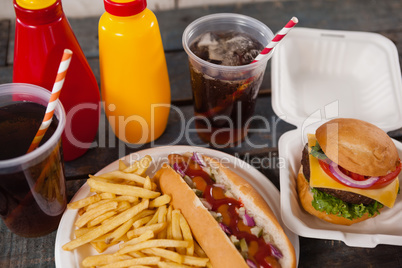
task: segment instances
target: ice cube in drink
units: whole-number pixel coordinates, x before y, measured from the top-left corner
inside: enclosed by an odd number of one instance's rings
[[[233,72],[216,71],[212,76],[210,69],[208,74],[190,62],[191,81],[193,92],[195,114],[196,116],[195,123],[199,136],[205,141],[216,147],[226,147],[233,146],[242,141],[247,134],[247,122],[254,113],[256,98],[263,78],[264,68],[257,71]],[[261,43],[245,33],[240,33],[233,31],[228,31],[224,32],[207,32],[201,35],[190,45],[190,49],[195,55],[204,60],[213,64],[228,66],[238,66],[250,64],[264,47]]]

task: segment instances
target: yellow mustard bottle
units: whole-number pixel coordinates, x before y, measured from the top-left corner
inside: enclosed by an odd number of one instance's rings
[[[110,125],[117,137],[124,142],[134,144],[141,144],[153,141],[159,137],[165,130],[169,114],[171,97],[169,80],[165,56],[158,23],[156,18],[152,11],[146,8],[146,0],[104,0],[105,12],[101,17],[99,23],[99,52],[101,83],[101,94],[103,99],[105,112]]]

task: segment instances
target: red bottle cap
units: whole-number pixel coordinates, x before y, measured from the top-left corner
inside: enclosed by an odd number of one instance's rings
[[[34,5],[32,5],[29,10],[25,4],[25,8],[18,4],[22,1],[13,0],[14,7],[17,19],[27,24],[31,24],[38,25],[51,23],[58,19],[62,16],[64,16],[63,11],[61,0],[57,0],[49,6],[45,6],[47,5],[42,6],[37,5],[35,9]],[[48,4],[52,3],[54,1],[47,1]]]
[[[146,0],[136,0],[132,1],[122,0],[104,0],[105,11],[112,15],[119,16],[132,16],[137,14],[141,12],[146,8],[147,4]]]

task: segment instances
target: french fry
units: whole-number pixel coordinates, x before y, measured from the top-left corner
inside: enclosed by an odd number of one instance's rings
[[[130,208],[131,206],[131,204],[127,201],[122,201],[118,203],[117,212],[121,212],[126,210]]]
[[[152,199],[158,197],[161,193],[145,189],[140,187],[123,185],[119,184],[104,182],[99,181],[92,179],[88,179],[87,182],[91,188],[97,191],[107,192],[122,195],[126,195]]]
[[[101,200],[101,196],[99,195],[94,195],[87,197],[83,199],[79,200],[76,201],[68,204],[67,207],[69,209],[79,209]]]
[[[105,243],[108,244],[116,242],[120,238],[127,233],[127,232],[131,227],[133,223],[133,219],[129,219],[128,221],[123,224],[115,230],[109,235],[105,238]]]
[[[153,217],[154,216],[149,215],[151,216],[147,216],[140,219],[134,222],[133,226],[135,229],[140,227],[144,225],[150,221]]]
[[[126,169],[127,169],[128,166],[127,165],[123,160],[119,160],[118,164],[119,162],[119,170],[122,171]]]
[[[65,250],[72,250],[84,244],[89,242],[98,237],[112,230],[127,221],[133,217],[141,211],[147,208],[150,200],[146,199],[137,205],[123,212],[108,220],[108,224],[103,224],[87,233],[65,244],[62,248]]]
[[[169,206],[166,217],[167,217],[167,222],[168,222],[166,238],[168,239],[172,239],[173,238],[172,229],[172,213],[173,209],[172,206]]]
[[[169,262],[159,262],[158,265],[159,268],[191,268],[191,266]]]
[[[146,225],[152,225],[156,223],[158,223],[158,219],[159,209],[157,210],[156,211],[151,220],[146,223]]]
[[[104,251],[110,247],[114,246],[116,244],[120,242],[118,242],[107,244],[103,241],[95,241],[95,240],[90,242],[91,246],[99,253],[103,253]]]
[[[132,196],[127,196],[121,195],[123,196],[119,196],[113,199],[115,201],[119,201],[117,202],[124,201],[128,201],[130,203],[135,203],[139,201],[138,197]]]
[[[165,239],[156,239],[152,240],[149,240],[133,245],[128,246],[121,249],[116,253],[119,254],[125,254],[134,251],[138,251],[149,248],[161,247],[164,248],[172,247],[177,248],[186,248],[188,245],[188,241],[179,240]]]
[[[101,200],[97,202],[91,204],[83,208],[84,209],[86,210],[84,211],[88,211],[93,209],[99,206],[112,201],[113,200],[107,199],[103,199],[105,200]]]
[[[141,211],[139,214],[134,217],[134,222],[144,217],[151,216],[153,216],[154,215],[156,211],[155,210],[151,210],[148,209]]]
[[[199,245],[197,242],[192,243],[194,244],[194,251],[196,256],[197,254],[197,256],[206,258],[207,256],[204,251]]]
[[[143,257],[141,258],[135,258],[127,260],[119,261],[112,264],[108,264],[103,266],[100,267],[102,268],[121,268],[136,265],[143,265],[141,264],[150,265],[157,265],[160,261],[160,257]]]
[[[97,225],[101,223],[107,219],[108,219],[118,213],[115,211],[109,211],[105,213],[92,220],[87,223],[87,227],[92,227]]]
[[[104,265],[112,263],[123,260],[131,259],[133,257],[126,255],[118,255],[118,256],[111,254],[101,254],[103,255],[98,255],[90,256],[86,257],[82,262],[83,266],[89,267],[94,266]]]
[[[166,206],[162,206],[157,209],[159,210],[158,217],[158,223],[167,222],[167,214],[168,208],[167,210]],[[157,234],[157,237],[160,239],[165,239],[167,238],[167,234],[168,223],[166,223],[167,226],[161,231]]]
[[[101,199],[112,199],[116,198],[116,195],[111,193],[100,193]]]
[[[90,228],[80,228],[75,230],[74,233],[76,237],[79,237],[90,231],[94,229],[94,227]]]
[[[189,247],[186,248],[186,254],[190,256],[192,256],[194,253],[194,240],[189,226],[183,215],[180,212],[180,217],[179,222],[181,230],[183,237],[183,239],[189,242]]]
[[[154,232],[151,230],[147,230],[141,235],[140,236],[127,241],[124,243],[120,245],[120,248],[126,247],[127,246],[137,244],[141,242],[146,241],[150,239],[154,238]]]
[[[131,252],[127,254],[127,255],[131,256],[135,258],[141,258],[146,257],[148,256],[144,253],[137,251],[135,252]]]
[[[143,175],[148,168],[151,163],[152,159],[148,154],[147,156],[145,156],[140,160],[135,162],[129,167],[125,169],[124,168],[124,172],[133,172],[138,175]]]
[[[167,204],[171,201],[171,197],[168,195],[164,194],[154,199],[150,202],[149,208],[153,208],[162,206]]]
[[[146,254],[158,256],[165,259],[170,260],[177,263],[181,264],[184,260],[184,256],[181,255],[176,252],[173,251],[160,248],[148,248],[150,249],[145,249],[141,251]]]
[[[134,237],[139,236],[149,230],[153,231],[156,234],[163,230],[165,227],[166,229],[167,223],[165,222],[163,223],[158,223],[141,227],[135,229],[128,232],[127,235],[130,238]]]
[[[144,184],[147,179],[139,175],[133,173],[129,173],[121,171],[115,170],[117,171],[114,171],[102,174],[96,177],[98,177],[108,179],[124,179],[129,181],[133,181],[137,183],[137,184],[144,185]]]
[[[172,213],[172,231],[173,239],[178,240],[182,240],[183,238],[180,226],[180,216],[181,214],[179,210],[173,210]],[[177,251],[181,254],[185,254],[186,250],[182,248],[178,248]]]
[[[87,211],[77,220],[75,224],[77,227],[81,227],[91,220],[101,215],[106,212],[110,211],[117,208],[118,203],[116,202],[110,202],[106,203],[97,207],[97,208]]]
[[[144,186],[144,189],[152,190],[153,188],[151,179],[147,176],[144,181],[143,188]]]
[[[209,261],[209,258],[205,258],[192,256],[186,256],[188,255],[184,256],[183,257],[183,264],[186,264],[192,266],[201,267],[205,267]]]

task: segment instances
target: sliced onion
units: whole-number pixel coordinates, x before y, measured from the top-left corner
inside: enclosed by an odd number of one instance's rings
[[[213,186],[218,187],[224,190],[225,190],[226,186],[225,188],[225,185],[216,183],[214,184],[213,185]]]
[[[256,264],[252,261],[249,259],[247,259],[246,262],[250,268],[258,268]]]
[[[219,223],[219,225],[224,232],[229,235],[231,235],[232,234],[230,230],[227,226],[222,223]]]
[[[331,172],[339,181],[348,186],[356,188],[367,188],[371,186],[380,179],[378,178],[380,177],[371,177],[367,179],[362,181],[358,181],[353,179],[345,174],[340,170],[338,165],[334,162],[329,163],[329,168]]]
[[[193,152],[192,160],[193,160],[201,166],[206,167],[207,165],[204,160],[201,154],[197,152]]]
[[[255,222],[254,222],[253,218],[248,215],[247,212],[246,212],[243,217],[243,223],[247,226],[251,227],[255,226]]]
[[[185,172],[181,169],[177,163],[174,163],[172,167],[179,175],[183,177],[185,176]]]
[[[200,200],[205,207],[209,210],[212,210],[213,207],[212,206],[205,198],[200,198]]]
[[[280,250],[271,244],[269,244],[270,248],[271,248],[271,252],[272,256],[277,257],[275,258],[279,259],[283,257],[283,255]]]

